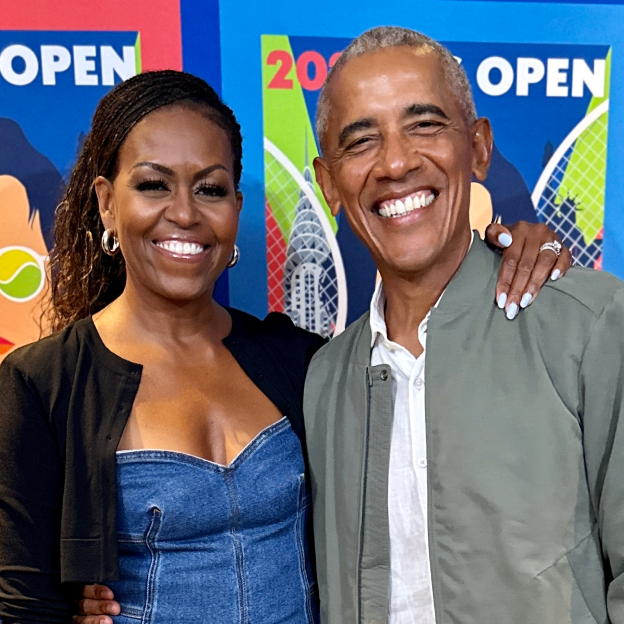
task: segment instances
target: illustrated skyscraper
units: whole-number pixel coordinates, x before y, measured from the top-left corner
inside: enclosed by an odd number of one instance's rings
[[[290,235],[287,249],[284,276],[284,310],[298,326],[325,336],[331,336],[335,325],[337,309],[337,297],[336,278],[331,251],[320,221],[311,203],[302,189],[296,207],[296,215]],[[308,161],[306,139],[306,161],[303,176],[310,189],[315,192],[312,180],[312,174]]]

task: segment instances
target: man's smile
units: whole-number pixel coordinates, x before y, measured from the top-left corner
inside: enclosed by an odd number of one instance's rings
[[[384,218],[395,218],[404,216],[432,204],[438,196],[438,192],[433,189],[422,189],[402,197],[385,200],[379,203],[374,210],[375,213]]]

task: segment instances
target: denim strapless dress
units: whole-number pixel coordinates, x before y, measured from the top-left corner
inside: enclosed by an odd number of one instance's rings
[[[318,595],[306,536],[310,515],[310,497],[306,486],[301,446],[287,419],[283,418],[260,433],[228,467],[182,453],[150,450],[118,452],[117,459],[119,559],[121,580],[110,584],[122,608],[121,615],[113,618],[118,624],[316,624],[318,620]]]

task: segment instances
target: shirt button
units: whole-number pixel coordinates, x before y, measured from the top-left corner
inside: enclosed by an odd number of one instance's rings
[[[259,380],[263,380],[264,379],[264,375],[261,373],[260,372],[257,376],[258,381]]]
[[[419,390],[421,390],[424,386],[424,381],[420,378],[418,378],[415,383],[416,388]]]
[[[388,374],[387,370],[382,370],[380,376],[380,377],[382,381],[386,381],[388,378]]]
[[[418,459],[418,466],[422,468],[426,468],[427,466],[427,459],[424,457],[422,457]]]

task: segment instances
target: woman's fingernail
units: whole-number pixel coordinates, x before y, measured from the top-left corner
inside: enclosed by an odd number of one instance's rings
[[[517,304],[513,303],[512,303],[507,310],[507,311],[506,315],[509,320],[513,320],[516,316],[518,312],[518,308]]]
[[[559,277],[561,273],[562,272],[558,269],[556,269],[552,272],[551,277],[551,279],[552,281],[556,281]]]
[[[525,308],[529,305],[532,299],[532,297],[531,293],[526,292],[523,296],[520,303],[520,307],[524,309]]]
[[[512,236],[506,233],[501,233],[498,237],[498,241],[500,245],[506,248],[510,246],[512,244],[513,240]]]
[[[500,309],[502,309],[505,307],[507,299],[507,294],[505,293],[501,293],[498,298],[497,304]]]

